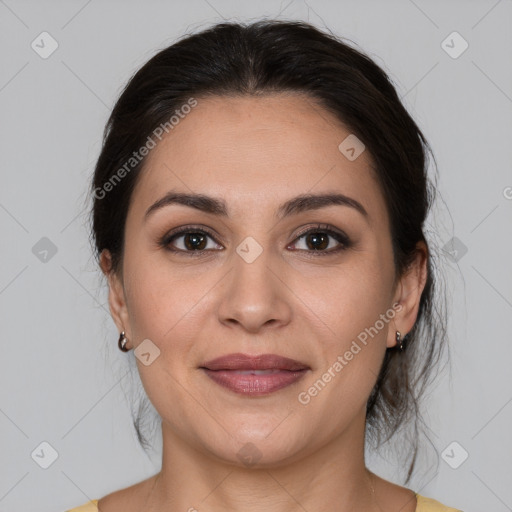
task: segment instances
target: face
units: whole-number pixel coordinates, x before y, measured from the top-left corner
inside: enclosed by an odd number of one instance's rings
[[[414,323],[419,298],[417,277],[395,282],[389,220],[382,193],[374,177],[370,152],[364,151],[355,159],[349,159],[337,148],[351,132],[311,100],[297,94],[256,97],[198,99],[198,105],[152,150],[132,196],[127,218],[122,276],[110,276],[110,306],[118,328],[125,331],[130,345],[150,355],[136,360],[145,390],[169,431],[197,449],[231,463],[240,464],[239,451],[255,444],[261,464],[274,464],[306,455],[363,425],[366,402],[376,380],[387,347],[395,345],[395,331],[408,332]],[[272,354],[298,361],[305,370],[277,370],[273,377],[226,371],[221,375],[241,387],[229,388],[212,379],[216,371],[203,369],[208,361],[233,353],[250,355]],[[177,199],[168,193],[207,196],[210,200]],[[289,384],[273,391],[261,387],[285,382]],[[325,196],[312,201],[296,200],[301,196]]]

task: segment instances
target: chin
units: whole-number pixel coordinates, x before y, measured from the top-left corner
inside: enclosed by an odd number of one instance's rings
[[[288,427],[280,430],[279,422],[275,422],[271,428],[267,427],[256,428],[253,422],[250,429],[230,429],[231,435],[225,440],[223,449],[219,450],[219,446],[211,446],[211,436],[207,441],[208,450],[220,459],[227,463],[238,467],[257,468],[269,468],[287,464],[305,450],[309,443],[303,437],[299,440]]]

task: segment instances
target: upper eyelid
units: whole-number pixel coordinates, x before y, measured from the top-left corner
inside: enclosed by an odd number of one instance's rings
[[[343,231],[325,224],[318,224],[320,225],[310,226],[305,228],[298,233],[295,238],[299,238],[307,234],[316,230],[319,232],[326,232],[330,234],[335,234],[344,237],[348,239],[348,235],[346,235]]]

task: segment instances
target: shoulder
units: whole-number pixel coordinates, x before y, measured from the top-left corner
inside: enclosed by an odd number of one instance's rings
[[[90,500],[90,501],[78,507],[71,509],[65,512],[98,512],[98,500]]]
[[[145,480],[125,488],[113,492],[99,499],[91,501],[75,509],[65,512],[137,512],[142,510],[158,474]]]
[[[410,489],[398,485],[381,478],[374,474],[375,494],[378,495],[383,510],[399,510],[403,512],[463,512],[457,509],[448,507],[433,499],[422,496]]]
[[[421,496],[422,495],[417,494],[417,505],[416,512],[463,512],[457,509],[448,507],[433,499]]]

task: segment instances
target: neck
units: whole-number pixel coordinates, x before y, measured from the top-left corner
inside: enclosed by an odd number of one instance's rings
[[[361,509],[369,511],[377,509],[370,474],[364,463],[364,413],[356,421],[330,442],[307,454],[297,454],[288,460],[265,467],[245,467],[238,461],[222,460],[214,454],[208,452],[198,444],[194,445],[177,436],[170,425],[162,423],[163,448],[162,469],[154,478],[151,491],[147,501],[147,511],[162,510],[180,510],[194,512],[193,510],[261,512],[291,512],[307,510],[334,510],[345,512]]]

